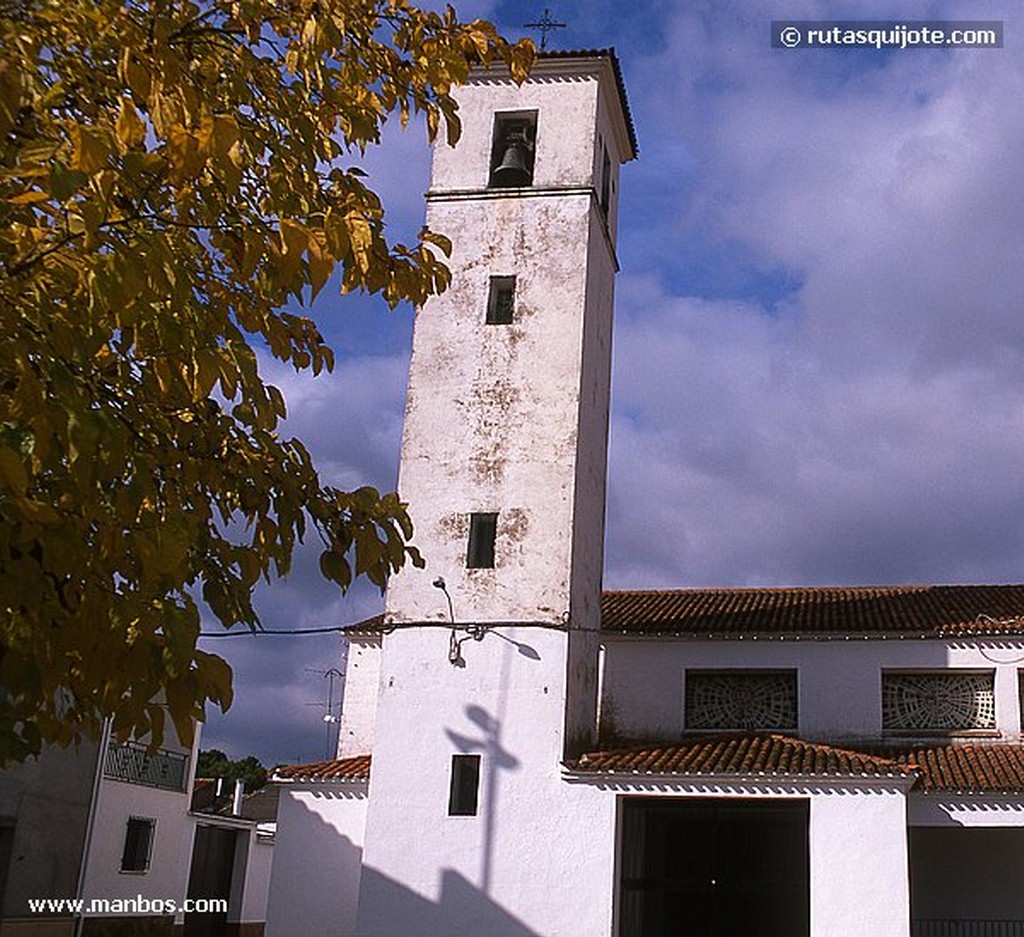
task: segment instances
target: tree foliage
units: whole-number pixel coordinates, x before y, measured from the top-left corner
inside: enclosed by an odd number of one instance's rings
[[[217,749],[203,750],[198,754],[195,776],[199,778],[222,778],[229,781],[244,780],[246,792],[251,792],[265,786],[268,775],[267,770],[255,756],[250,755],[238,760],[230,760],[225,753]]]
[[[532,58],[531,43],[507,44],[487,22],[460,23],[451,9],[439,15],[393,0],[0,0],[0,688],[0,762],[38,751],[42,742],[70,743],[112,715],[117,736],[162,737],[164,705],[183,740],[208,701],[229,706],[232,676],[224,660],[196,648],[202,602],[224,626],[260,627],[250,596],[256,582],[287,573],[296,543],[311,529],[322,538],[321,571],[343,588],[363,573],[378,586],[407,560],[420,564],[404,503],[369,488],[347,493],[322,482],[303,444],[276,434],[286,409],[281,393],[261,378],[257,349],[314,375],[333,366],[332,353],[312,320],[287,310],[310,302],[340,265],[342,290],[379,292],[390,304],[421,301],[448,283],[445,238],[425,229],[412,247],[387,242],[382,205],[356,166],[361,150],[379,141],[383,121],[423,113],[431,140],[442,130],[453,144],[460,128],[450,89],[476,64],[502,60],[521,81]]]

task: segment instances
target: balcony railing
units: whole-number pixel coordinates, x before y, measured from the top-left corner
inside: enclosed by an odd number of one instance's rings
[[[111,743],[107,751],[104,766],[104,775],[109,778],[135,784],[182,792],[186,790],[188,758],[186,754],[161,749],[152,755],[147,754],[146,746],[132,741],[122,744]]]
[[[1016,920],[939,919],[914,919],[911,928],[912,937],[1024,937],[1024,921]]]

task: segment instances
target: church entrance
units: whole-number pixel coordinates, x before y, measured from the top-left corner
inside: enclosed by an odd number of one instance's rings
[[[621,815],[619,937],[806,937],[809,933],[808,801],[799,800],[692,799],[631,797],[623,799]]]

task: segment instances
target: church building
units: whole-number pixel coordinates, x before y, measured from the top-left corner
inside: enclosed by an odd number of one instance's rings
[[[497,71],[477,71],[457,93],[464,134],[457,148],[435,148],[426,223],[453,238],[452,287],[417,310],[399,477],[427,569],[405,568],[389,585],[383,614],[345,631],[349,647],[338,758],[278,770],[281,795],[267,922],[270,937],[307,933],[353,937],[677,937],[1024,937],[1024,749],[1021,745],[1024,586],[728,589],[602,592],[602,575],[619,172],[638,152],[620,67],[612,50],[543,53],[522,87]]]

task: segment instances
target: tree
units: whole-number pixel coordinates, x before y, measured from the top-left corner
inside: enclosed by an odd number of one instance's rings
[[[223,659],[196,649],[202,602],[224,626],[260,627],[250,596],[256,582],[287,573],[295,545],[311,528],[323,541],[320,570],[344,590],[360,574],[379,586],[407,560],[420,565],[404,503],[367,487],[348,493],[324,484],[302,443],[276,435],[286,409],[281,393],[261,379],[257,348],[314,375],[333,366],[333,356],[313,321],[287,310],[288,302],[310,303],[339,264],[343,292],[367,291],[416,304],[447,286],[446,238],[424,229],[414,246],[387,243],[382,206],[356,165],[364,147],[377,143],[385,119],[423,113],[431,140],[444,128],[449,144],[460,135],[452,89],[476,63],[502,62],[522,81],[534,53],[528,40],[509,45],[488,23],[422,11],[401,0],[0,0],[0,618],[0,762],[38,753],[43,742],[71,744],[112,716],[116,737],[163,737],[165,710],[185,741],[208,703],[231,704],[231,673]]]
[[[223,778],[230,781],[244,780],[246,792],[254,791],[266,785],[268,771],[255,756],[250,755],[235,761],[228,759],[225,753],[217,749],[203,750],[198,755],[195,774],[197,778]]]

